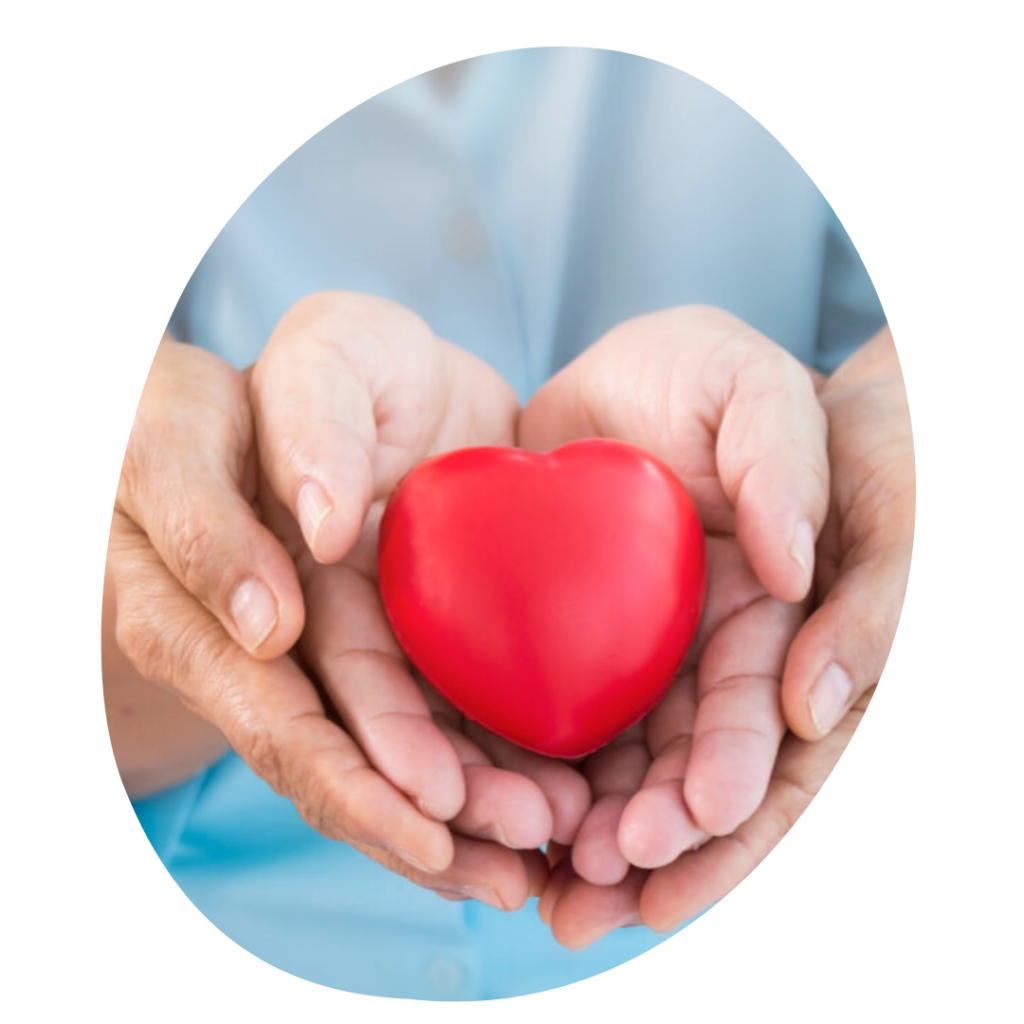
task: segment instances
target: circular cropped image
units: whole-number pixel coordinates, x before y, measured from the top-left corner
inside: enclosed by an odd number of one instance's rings
[[[161,862],[190,900],[225,935],[271,965],[326,986],[371,995],[439,1000],[492,999],[542,991],[592,976],[645,952],[725,898],[779,842],[824,783],[865,711],[893,641],[908,576],[914,525],[914,462],[909,413],[898,360],[879,299],[846,231],[813,183],[769,132],[713,88],[668,66],[613,51],[561,48],[505,52],[467,60],[403,82],[337,119],[285,160],[235,212],[187,283],[157,349],[129,440],[113,516],[104,599],[103,676],[111,742],[130,801]]]

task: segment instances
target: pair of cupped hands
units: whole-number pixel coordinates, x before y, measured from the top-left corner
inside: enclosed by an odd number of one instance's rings
[[[203,349],[163,339],[140,403],[120,480],[108,564],[117,602],[117,645],[145,678],[171,688],[188,708],[214,725],[255,772],[292,801],[312,827],[448,899],[474,898],[511,911],[538,894],[540,914],[562,944],[579,948],[618,927],[642,923],[662,932],[680,925],[729,892],[785,834],[824,782],[859,720],[891,646],[906,584],[913,527],[914,473],[909,414],[891,335],[884,330],[826,380],[740,320],[712,307],[683,307],[640,317],[617,327],[544,385],[522,410],[508,385],[487,364],[437,337],[416,314],[384,299],[334,291],[308,297],[285,314],[256,364],[242,374]],[[400,477],[429,455],[469,445],[514,445],[540,451],[593,435],[621,439],[656,455],[679,476],[699,510],[707,537],[709,586],[702,624],[684,665],[660,706],[608,746],[572,765],[527,752],[481,729],[418,679],[388,627],[375,578],[376,539],[383,507]]]

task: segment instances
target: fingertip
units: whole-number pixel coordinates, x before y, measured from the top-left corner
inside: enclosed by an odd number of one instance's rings
[[[680,914],[674,910],[680,895],[666,885],[661,877],[662,872],[654,872],[650,877],[639,899],[639,913],[644,925],[656,933],[664,935],[670,933],[686,920],[685,916]]]
[[[440,785],[432,785],[415,799],[416,806],[427,817],[439,822],[449,822],[457,816],[465,804],[466,790],[460,772],[458,781],[447,779]]]
[[[278,645],[270,641],[274,633],[281,633],[278,628],[281,615],[279,599],[259,577],[247,577],[235,586],[229,598],[227,626],[241,646],[251,655],[264,658],[277,656],[280,651],[274,651]]]
[[[542,791],[533,781],[512,771],[487,765],[465,766],[466,797],[462,809],[453,819],[454,826],[465,834],[493,841],[512,850],[538,849],[550,841],[553,824],[551,808]]]
[[[417,794],[417,803],[424,814],[440,822],[450,822],[461,812],[465,805],[468,794],[464,771],[455,748],[433,722],[427,719],[423,728],[422,747],[432,749],[433,757],[422,757],[421,768],[427,769],[422,774],[419,782],[410,782]]]
[[[592,805],[592,797],[589,785],[584,777],[573,770],[568,769],[556,795],[547,794],[547,798],[552,811],[553,821],[551,839],[567,846],[574,841],[585,818]]]
[[[324,527],[334,512],[334,504],[325,487],[316,479],[308,478],[300,484],[295,505],[296,517],[308,548],[319,561],[325,561],[322,554],[321,535]]]
[[[826,737],[840,724],[863,693],[881,678],[896,629],[903,594],[894,602],[883,577],[874,566],[866,565],[846,576],[801,628],[787,654],[781,693],[783,714],[790,729],[803,740],[815,741]]]
[[[800,520],[794,529],[789,550],[790,559],[797,566],[798,574],[795,584],[796,595],[792,600],[801,600],[807,596],[812,585],[815,560],[816,531],[811,521],[805,518]]]
[[[548,805],[552,820],[550,838],[562,844],[572,843],[585,816],[591,805],[591,789],[586,778],[574,767],[564,762],[524,750],[474,725],[469,731],[472,738],[498,766],[528,779],[538,787]]]
[[[344,558],[356,543],[373,496],[373,474],[365,449],[357,448],[349,452],[342,463],[335,457],[331,473],[322,473],[320,477],[309,475],[303,477],[299,484],[294,503],[295,514],[308,548],[315,559],[322,564],[332,564]]]
[[[687,776],[683,784],[683,798],[692,820],[698,829],[713,836],[729,835],[757,810],[765,796],[775,755],[766,738],[758,734],[737,729],[730,729],[708,735],[696,741]]]
[[[436,822],[448,822],[457,817],[467,800],[467,788],[462,766],[455,749],[431,718],[396,709],[373,716],[366,714],[352,723],[356,735],[374,766],[399,790],[409,797],[424,817]],[[384,682],[378,677],[379,686]]]
[[[737,801],[731,798],[720,802],[706,789],[694,788],[693,794],[687,793],[687,802],[691,809],[691,815],[698,828],[713,836],[721,836],[728,835],[738,827],[747,816],[742,810],[737,810]]]
[[[527,866],[520,855],[517,855],[518,865],[520,869],[501,889],[501,900],[505,911],[516,911],[522,909],[531,895],[531,877]]]
[[[769,594],[785,602],[798,602],[807,597],[813,582],[816,542],[828,508],[828,468],[819,468],[817,455],[804,457],[764,457],[748,469],[736,493],[736,531],[739,542],[758,578]]]
[[[577,874],[586,881],[599,886],[615,885],[625,878],[629,869],[629,864],[620,851],[617,839],[617,833],[622,812],[628,801],[628,796],[624,794],[608,794],[598,799],[583,822],[571,852],[573,866]]]
[[[455,856],[454,840],[448,828],[423,816],[413,841],[399,848],[391,848],[415,867],[429,874],[440,874],[452,867]]]
[[[542,921],[550,927],[553,919],[554,912],[562,894],[573,876],[573,871],[570,857],[564,855],[554,863],[548,878],[547,883],[538,903],[538,914]]]
[[[640,900],[640,914],[644,925],[652,931],[660,935],[667,935],[675,928],[675,920],[666,912],[665,908],[647,897],[645,893]]]
[[[538,802],[536,811],[532,814],[524,813],[521,819],[510,815],[502,822],[497,822],[494,828],[499,829],[504,845],[517,850],[536,849],[545,845],[551,838],[553,823],[551,812],[545,799],[542,806]]]
[[[577,951],[587,948],[617,929],[642,924],[639,912],[639,898],[642,881],[642,874],[632,870],[623,881],[613,886],[596,886],[580,878],[573,879],[561,897],[552,914],[551,924],[552,934],[559,943],[569,949]]]
[[[262,581],[250,579],[241,582],[230,598],[228,630],[249,655],[263,662],[270,662],[292,649],[302,632],[302,625],[305,615],[301,599],[287,603],[272,593]]]
[[[816,682],[829,664],[835,661],[835,629],[840,623],[834,611],[840,610],[837,605],[826,604],[813,614],[801,628],[791,644],[787,654],[783,673],[780,697],[783,716],[789,729],[801,739],[813,742],[825,736],[812,711],[812,696]]]
[[[741,547],[762,586],[769,595],[787,603],[796,603],[804,600],[811,591],[815,561],[815,529],[810,520],[801,519],[793,526],[789,527],[790,517],[786,515],[772,515],[766,507],[755,513],[743,508],[737,513],[737,536]]]
[[[602,936],[593,934],[588,931],[552,924],[552,934],[556,941],[565,948],[573,952],[580,952],[586,949]]]
[[[219,616],[222,623],[238,644],[251,656],[262,661],[274,660],[288,652],[299,639],[305,624],[305,606],[302,592],[294,565],[284,550],[265,527],[259,526],[247,560],[249,564],[242,567],[240,577],[227,594],[226,606]]]
[[[623,811],[618,830],[618,847],[628,862],[638,868],[653,869],[665,866],[673,861],[683,852],[694,847],[706,838],[707,833],[695,822],[683,799],[683,788],[681,782],[667,782],[645,788],[635,795]]]
[[[807,701],[807,710],[812,723],[818,735],[823,737],[833,730],[845,716],[854,700],[854,685],[848,672],[836,661],[829,663],[819,675],[811,688]]]
[[[788,725],[795,735],[806,741],[815,742],[829,735],[844,718],[852,706],[857,696],[851,676],[841,664],[834,660],[829,662],[816,674],[787,673],[783,686],[782,699],[783,711]]]

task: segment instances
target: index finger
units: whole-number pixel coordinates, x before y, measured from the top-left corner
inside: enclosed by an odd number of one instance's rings
[[[144,563],[145,593],[132,595],[114,579],[125,614],[146,620],[134,631],[146,646],[147,675],[169,684],[188,705],[216,726],[247,764],[276,791],[292,800],[308,823],[329,838],[362,843],[393,852],[419,870],[438,872],[448,868],[455,853],[448,828],[422,814],[407,798],[372,768],[358,747],[344,731],[327,718],[317,690],[289,656],[262,662],[246,655],[222,629],[216,619],[177,582],[139,532],[137,539],[136,564]],[[122,535],[119,544],[131,543],[130,537]]]

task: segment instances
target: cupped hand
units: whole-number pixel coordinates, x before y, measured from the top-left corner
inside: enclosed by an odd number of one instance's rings
[[[514,444],[518,402],[503,380],[480,360],[436,337],[419,317],[394,302],[338,291],[307,297],[283,318],[253,370],[250,386],[262,472],[261,514],[295,559],[305,596],[306,620],[298,650],[309,676],[302,701],[293,700],[288,713],[291,726],[308,732],[307,747],[324,770],[306,813],[323,831],[335,831],[357,845],[400,849],[416,880],[451,896],[474,896],[501,908],[517,907],[543,883],[547,864],[537,850],[551,839],[571,841],[590,802],[586,781],[569,766],[523,751],[473,725],[418,679],[402,653],[385,617],[376,580],[377,535],[384,504],[401,477],[426,457],[457,447]]]
[[[104,690],[113,747],[121,775],[132,796],[142,796],[182,781],[224,753],[224,733],[243,749],[249,742],[246,720],[231,713],[226,697],[238,691],[241,676],[253,665],[259,674],[277,674],[276,660],[293,645],[302,628],[304,612],[298,577],[285,548],[259,520],[253,506],[258,480],[250,409],[244,377],[215,355],[165,337],[159,346],[138,407],[120,474],[108,548],[103,623]],[[191,715],[171,694],[202,716]]]
[[[819,542],[816,587],[819,606],[798,634],[788,655],[782,693],[785,715],[791,729],[805,739],[816,739],[828,733],[862,694],[877,683],[894,640],[909,577],[915,515],[915,463],[908,400],[891,332],[887,327],[836,370],[822,385],[819,396],[830,420],[831,508]]]
[[[764,798],[785,726],[778,692],[788,647],[803,618],[813,573],[815,540],[827,516],[828,486],[825,419],[809,372],[788,353],[734,317],[707,307],[685,307],[631,320],[612,331],[542,388],[520,417],[519,440],[526,447],[543,450],[583,436],[612,437],[638,445],[666,462],[693,496],[708,536],[709,592],[702,626],[681,674],[661,704],[637,727],[583,764],[596,798],[572,848],[571,863],[581,877],[604,887],[628,880],[630,867],[653,868],[672,862],[681,852],[714,836],[728,835],[753,814]]]
[[[909,578],[915,518],[915,463],[908,400],[891,332],[887,327],[855,353],[822,384],[819,398],[828,415],[831,474],[831,508],[818,544],[815,587],[817,607],[793,640],[786,661],[781,698],[791,733],[784,741],[764,803],[733,835],[715,840],[634,882],[636,919],[662,932],[679,926],[728,894],[781,840],[823,785],[847,745],[871,700],[893,642]],[[602,899],[589,888],[556,905],[561,924],[569,930],[598,927]]]

